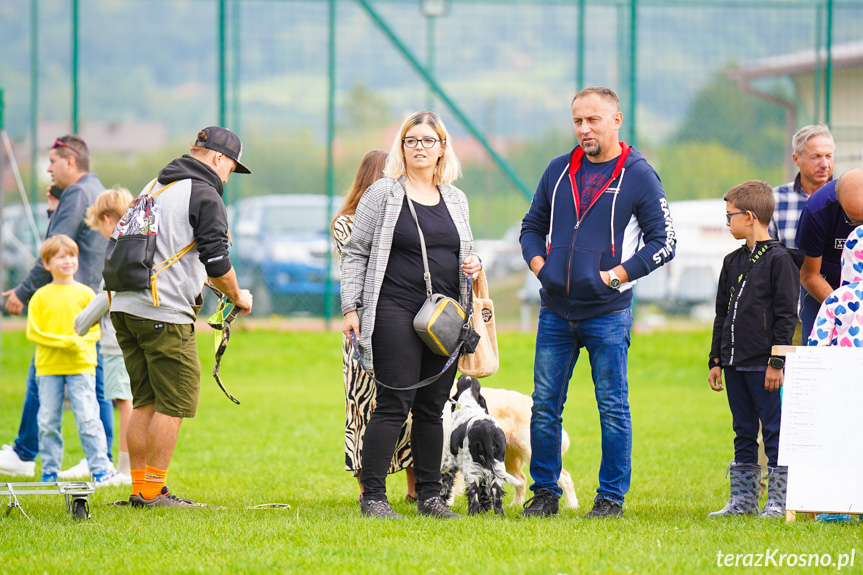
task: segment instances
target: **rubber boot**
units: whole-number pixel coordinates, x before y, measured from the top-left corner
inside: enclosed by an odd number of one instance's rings
[[[769,481],[768,497],[764,507],[761,513],[761,517],[772,518],[785,518],[788,469],[786,466],[769,468],[769,473],[768,477]]]
[[[755,515],[759,513],[758,496],[761,473],[761,467],[757,464],[739,464],[733,461],[729,466],[726,476],[730,476],[730,496],[727,504],[723,509],[708,514],[708,518],[741,515]]]

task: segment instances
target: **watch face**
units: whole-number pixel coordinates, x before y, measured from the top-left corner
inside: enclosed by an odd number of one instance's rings
[[[776,369],[782,369],[784,366],[784,359],[778,358],[771,358],[769,361],[770,366]]]
[[[608,284],[610,288],[617,289],[620,285],[620,280],[616,278],[610,280]]]

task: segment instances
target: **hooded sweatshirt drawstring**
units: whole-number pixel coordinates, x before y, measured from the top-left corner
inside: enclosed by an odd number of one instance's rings
[[[582,211],[579,208],[578,190],[575,181],[575,175],[580,168],[584,153],[580,146],[574,150],[571,161],[566,164],[554,187],[551,200],[551,208],[549,228],[546,244],[547,254],[551,249],[555,199],[558,188],[564,176],[569,173],[578,223],[597,199],[606,191],[614,191],[614,196],[612,202],[610,227],[611,231],[611,253],[612,257],[616,256],[614,221],[616,201],[621,188],[625,169],[624,165],[631,149],[625,142],[620,142],[622,150],[621,154],[618,158],[614,171],[611,176],[599,192],[593,202]],[[608,187],[617,178],[619,183],[616,188]]]

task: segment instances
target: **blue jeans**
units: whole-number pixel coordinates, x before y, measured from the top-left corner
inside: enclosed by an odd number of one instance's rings
[[[65,396],[64,386],[68,388],[70,401],[76,422],[78,432],[90,471],[94,474],[107,472],[111,466],[106,454],[106,443],[103,425],[99,418],[99,408],[95,392],[95,375],[80,374],[82,375],[54,375],[36,376],[40,404],[37,417],[39,449],[42,461],[42,474],[54,474],[59,473],[63,455],[62,415]]]
[[[34,360],[31,362],[26,383],[26,392],[18,435],[14,442],[13,449],[22,461],[34,461],[39,451],[37,414],[40,407]],[[112,401],[104,399],[104,384],[102,360],[102,353],[97,353],[96,384],[96,394],[99,405],[99,414],[103,425],[107,448],[108,460],[113,461],[111,456],[113,436],[114,411]],[[97,342],[97,352],[100,346]]]
[[[630,486],[631,472],[632,431],[628,395],[627,369],[632,319],[632,308],[586,320],[567,321],[543,305],[540,309],[534,368],[535,386],[531,422],[531,445],[532,453],[530,469],[534,482],[530,487],[531,491],[546,490],[559,499],[563,491],[557,484],[562,466],[561,455],[562,415],[570,380],[582,346],[588,353],[600,417],[602,455],[596,501],[603,497],[621,505]]]
[[[802,326],[802,345],[807,347],[809,337],[815,322],[818,313],[822,304],[801,288],[801,296],[802,302],[800,315]]]

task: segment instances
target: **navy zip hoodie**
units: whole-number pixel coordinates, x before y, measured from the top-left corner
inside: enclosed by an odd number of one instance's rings
[[[541,256],[547,259],[538,276],[542,286],[540,293],[542,302],[558,315],[568,320],[588,319],[625,309],[631,305],[633,282],[674,258],[676,238],[667,201],[658,175],[638,151],[621,142],[623,166],[618,165],[609,184],[590,206],[576,206],[575,184],[571,168],[586,160],[580,147],[551,161],[540,181],[528,212],[523,220],[520,241],[524,258],[528,265],[533,257]],[[600,271],[612,269],[619,264],[625,268],[630,280],[616,289],[609,288],[601,279]]]

